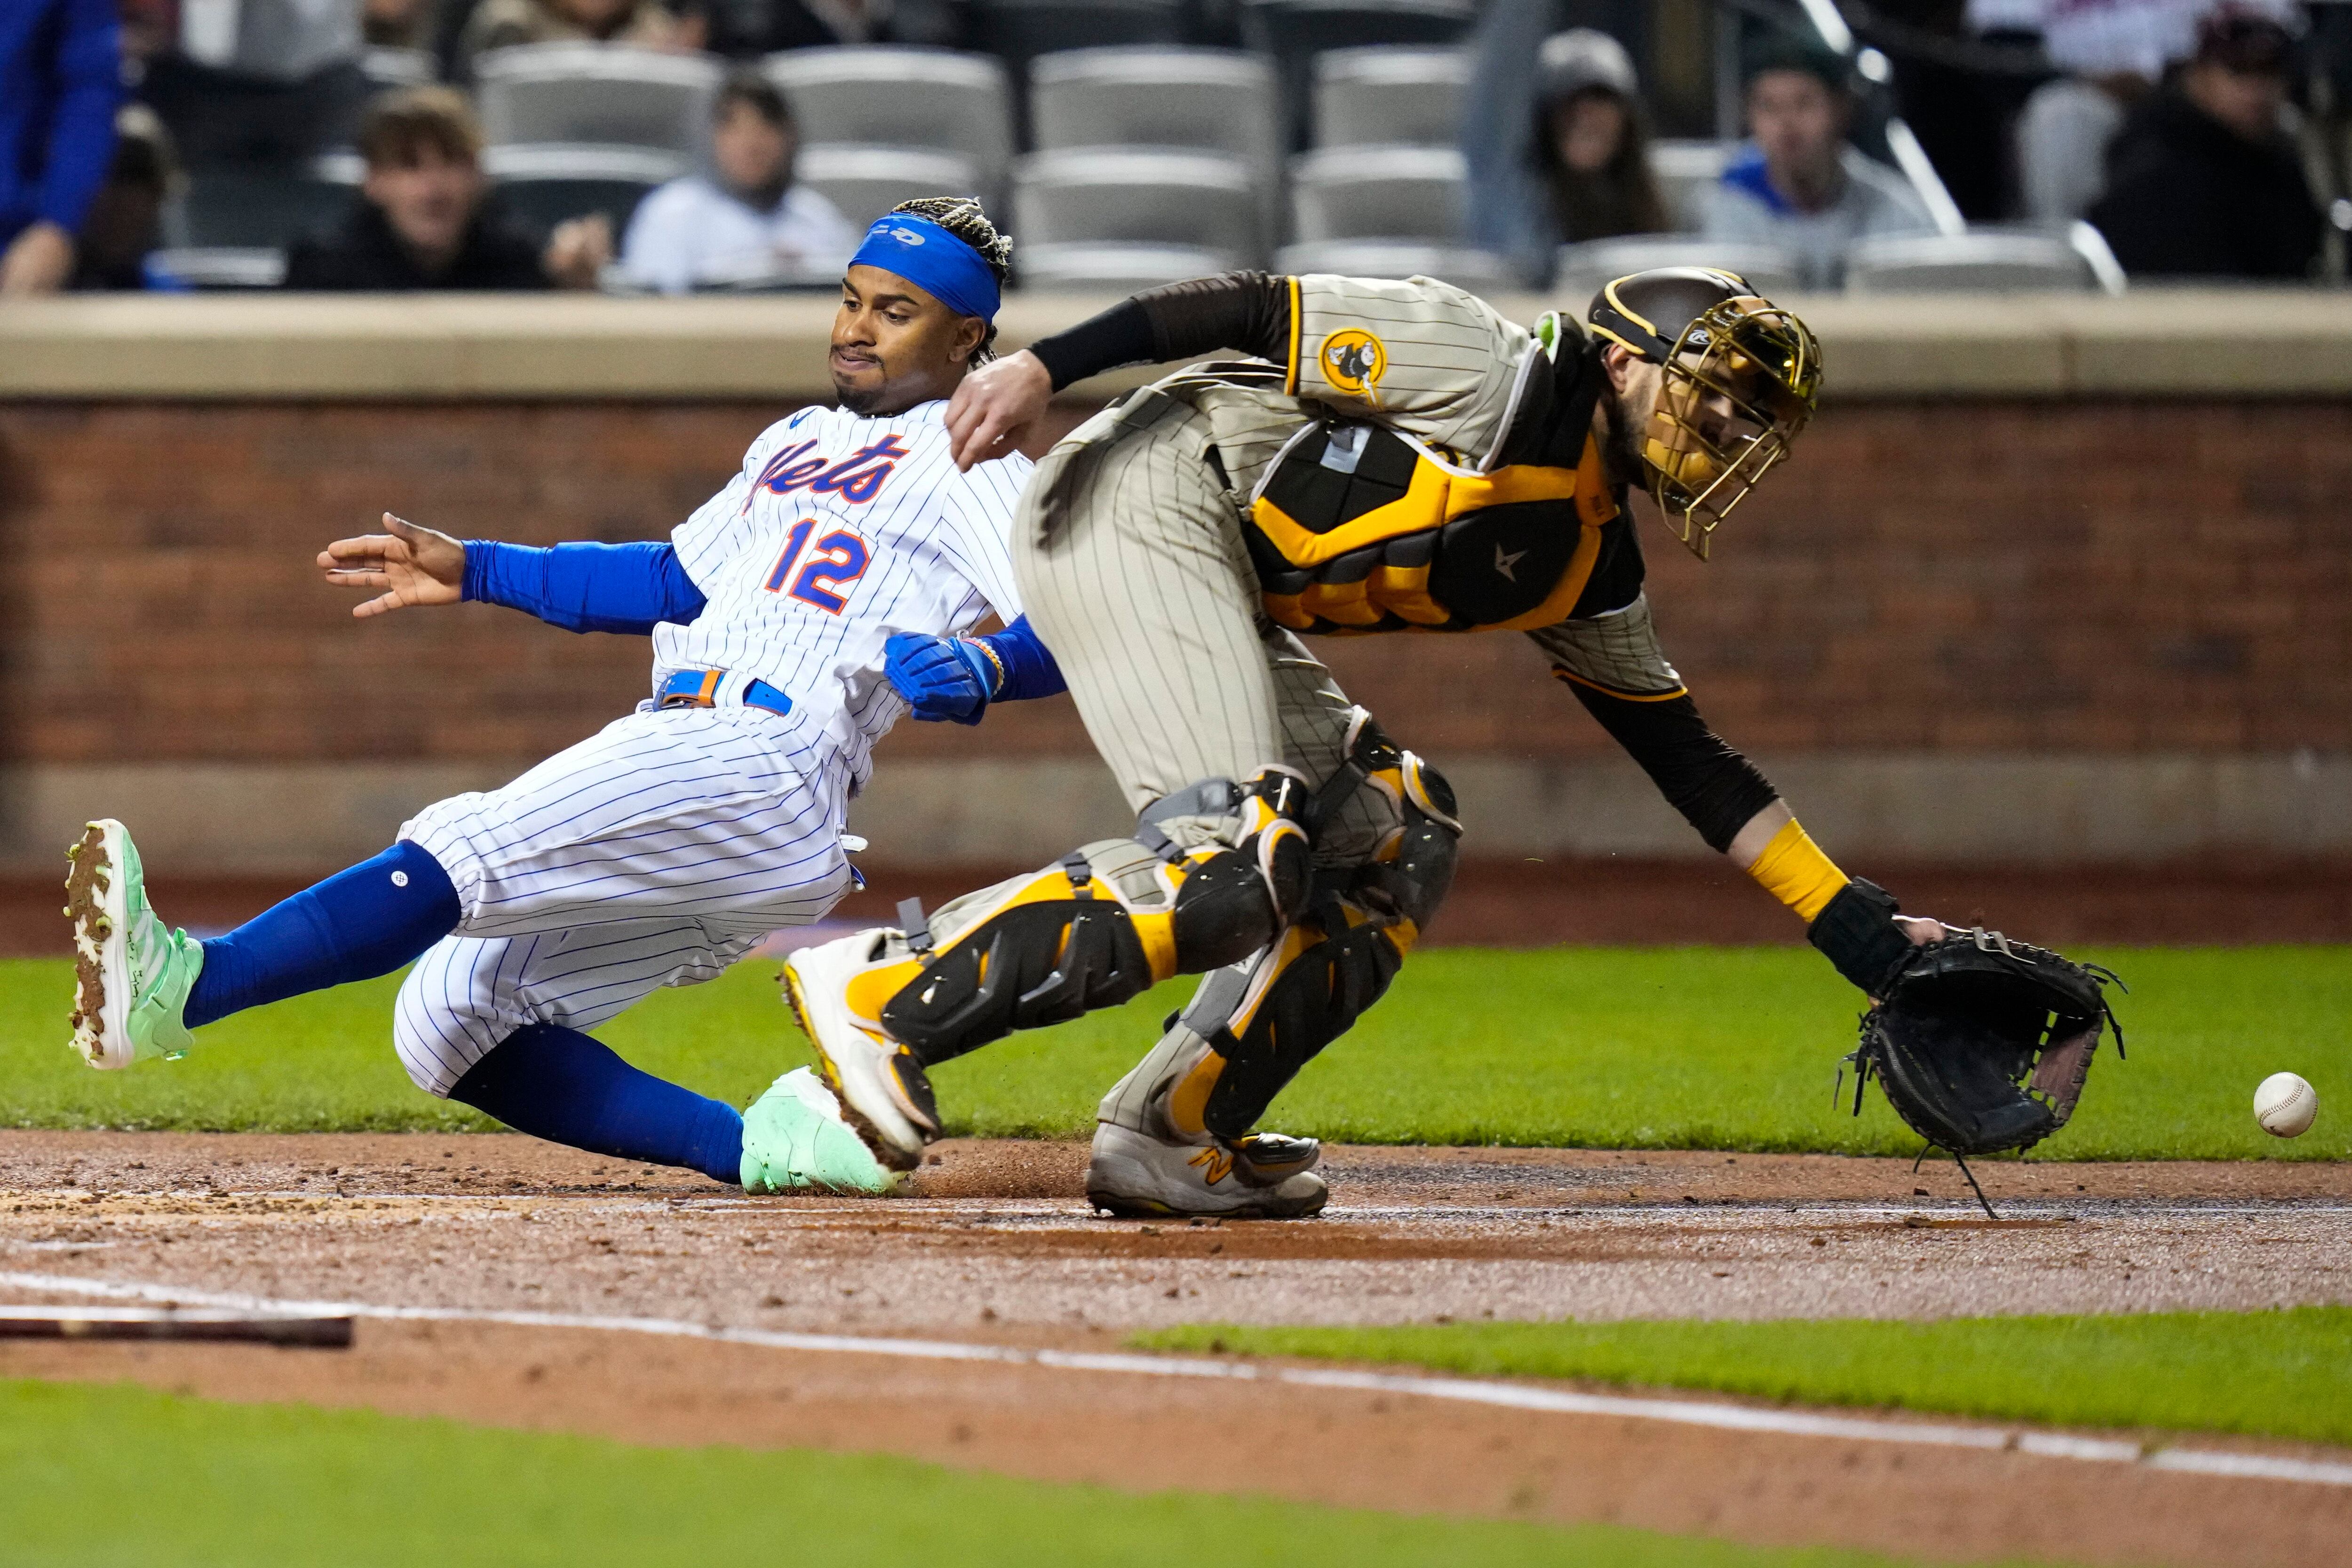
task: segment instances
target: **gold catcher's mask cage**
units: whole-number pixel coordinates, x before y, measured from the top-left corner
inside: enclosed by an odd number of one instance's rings
[[[1820,351],[1812,333],[1798,318],[1759,297],[1741,294],[1712,305],[1690,322],[1661,365],[1663,382],[1640,447],[1652,494],[1676,536],[1702,560],[1708,558],[1713,532],[1765,475],[1783,458],[1815,411],[1820,378]]]

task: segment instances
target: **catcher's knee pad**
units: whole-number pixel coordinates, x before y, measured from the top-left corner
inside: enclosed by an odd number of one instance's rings
[[[1397,935],[1407,948],[1449,891],[1462,832],[1454,794],[1445,778],[1414,753],[1397,747],[1360,706],[1349,728],[1346,763],[1317,796],[1318,812],[1336,811],[1355,790],[1370,789],[1386,797],[1400,824],[1377,846],[1370,865],[1358,872],[1351,892],[1411,926]]]
[[[1159,854],[1181,881],[1172,905],[1170,933],[1178,973],[1197,973],[1237,962],[1266,945],[1304,903],[1312,879],[1310,843],[1304,819],[1311,807],[1303,779],[1287,768],[1269,768],[1241,785],[1210,779],[1153,803],[1139,819],[1138,841]],[[1162,826],[1181,820],[1214,821],[1215,839],[1196,847],[1181,848]]]

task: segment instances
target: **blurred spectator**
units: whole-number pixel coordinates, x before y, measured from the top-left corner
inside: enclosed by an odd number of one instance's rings
[[[559,41],[594,41],[667,50],[697,50],[703,45],[705,29],[699,16],[685,19],[655,0],[482,0],[465,26],[459,47],[461,68],[469,78],[478,56],[498,47]]]
[[[715,100],[711,154],[716,180],[695,175],[670,182],[644,198],[629,225],[623,251],[623,267],[638,280],[668,294],[685,292],[699,282],[810,272],[836,272],[847,264],[860,235],[824,195],[792,182],[798,134],[788,106],[776,87],[754,71],[744,71],[728,80]]]
[[[1746,88],[1746,111],[1752,141],[1738,152],[1708,197],[1702,230],[1710,238],[1777,244],[1794,255],[1807,287],[1836,287],[1842,280],[1843,254],[1854,241],[1868,236],[1935,232],[1926,207],[1900,174],[1864,155],[1846,141],[1855,106],[1843,58],[1826,50],[1784,41],[1763,55],[1750,70]]]
[[[1670,225],[1649,162],[1650,140],[1631,57],[1617,40],[1591,29],[1577,29],[1546,39],[1538,58],[1541,68],[1531,141],[1538,168],[1549,196],[1549,213],[1559,244],[1662,231]]]
[[[362,0],[362,22],[364,39],[369,46],[397,48],[430,49],[435,42],[439,6],[438,0]]]
[[[2050,63],[2067,75],[2037,89],[2025,103],[2015,135],[2023,215],[2042,223],[2067,223],[2080,218],[2105,188],[2105,152],[2132,107],[2147,95],[2172,63],[2194,48],[2196,11],[2206,0],[2030,0]]]
[[[112,152],[114,115],[119,99],[118,29],[111,0],[11,0],[0,5],[0,295],[50,293],[65,286],[75,266],[76,236],[105,177]]]
[[[2324,223],[2284,123],[2292,44],[2285,28],[2263,16],[2229,8],[2208,17],[2200,26],[2196,55],[2171,83],[2154,94],[2134,113],[2109,150],[2109,190],[2088,213],[2127,272],[2157,276],[2290,279],[2308,277],[2320,251]]]
[[[1502,255],[1534,287],[1547,285],[1560,245],[1626,234],[1655,232],[1671,226],[1649,165],[1649,137],[1632,59],[1617,39],[1586,27],[1544,37],[1555,19],[1554,0],[1495,0],[1478,26],[1473,86],[1467,96],[1463,150],[1469,165],[1467,230],[1476,244]]]
[[[181,0],[176,47],[151,61],[141,94],[160,114],[186,165],[198,170],[228,164],[290,164],[350,141],[371,89],[359,63],[362,49],[359,0]]]
[[[181,287],[174,278],[150,270],[149,259],[161,244],[161,216],[164,206],[182,183],[177,158],[161,120],[144,104],[126,104],[116,117],[116,145],[107,181],[98,193],[84,221],[71,287],[78,290],[134,290]]]
[[[429,86],[387,94],[370,108],[359,144],[368,167],[360,201],[333,232],[299,243],[289,253],[286,287],[310,290],[522,289],[593,287],[611,249],[610,226],[601,214],[561,224],[546,246],[499,208],[480,168],[481,132],[463,96],[453,89]]]

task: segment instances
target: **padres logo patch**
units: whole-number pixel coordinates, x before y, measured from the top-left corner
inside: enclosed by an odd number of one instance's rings
[[[1329,383],[1342,391],[1367,395],[1383,375],[1387,366],[1385,347],[1378,337],[1361,329],[1349,329],[1330,334],[1324,341],[1320,356],[1323,373]]]

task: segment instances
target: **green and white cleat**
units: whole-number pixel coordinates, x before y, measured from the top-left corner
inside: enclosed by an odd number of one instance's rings
[[[748,1195],[821,1191],[866,1194],[887,1193],[898,1185],[901,1176],[883,1166],[841,1115],[838,1101],[809,1067],[782,1074],[745,1113],[740,1182]]]
[[[107,818],[88,823],[83,837],[70,848],[65,913],[74,926],[77,996],[71,1019],[74,1051],[95,1069],[126,1069],[138,1061],[180,1055],[194,1044],[184,1020],[184,1008],[205,962],[201,942],[163,925],[147,903],[139,853],[121,822]]]

